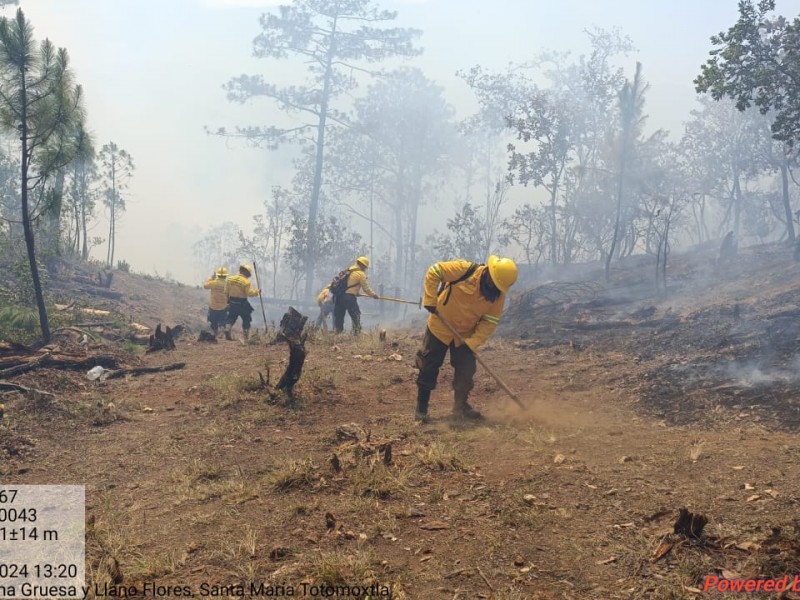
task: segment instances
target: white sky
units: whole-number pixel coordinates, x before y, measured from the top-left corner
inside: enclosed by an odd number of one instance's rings
[[[258,16],[278,5],[277,1],[248,0],[21,0],[20,5],[34,26],[37,39],[46,37],[69,51],[76,76],[86,92],[89,125],[99,146],[112,140],[131,154],[137,167],[129,188],[127,211],[118,228],[116,258],[127,260],[136,271],[171,275],[188,283],[197,283],[200,276],[193,267],[192,245],[209,226],[231,220],[247,228],[273,185],[291,183],[290,157],[287,153],[255,149],[240,142],[207,135],[203,126],[268,125],[276,115],[275,106],[264,99],[244,106],[227,102],[222,85],[235,75],[260,73],[276,83],[295,83],[289,63],[251,57],[253,38],[259,33]],[[629,57],[629,74],[639,60],[651,89],[646,102],[650,127],[664,127],[677,132],[695,104],[692,82],[711,47],[708,37],[731,26],[737,18],[737,0],[388,0],[378,5],[400,12],[396,24],[421,29],[424,54],[411,62],[446,89],[448,100],[465,115],[474,105],[470,91],[454,72],[479,64],[500,71],[509,61],[524,62],[543,49],[570,50],[576,55],[588,50],[584,29],[617,27],[630,36],[639,51]],[[777,13],[791,18],[800,14],[800,0],[777,0]],[[105,237],[107,224],[103,219],[93,234]],[[12,15],[16,7],[8,7],[3,14]],[[96,255],[105,257],[104,247]]]

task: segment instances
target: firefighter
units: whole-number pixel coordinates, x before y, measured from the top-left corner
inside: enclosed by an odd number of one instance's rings
[[[357,297],[362,289],[370,297],[377,299],[380,297],[371,288],[367,280],[366,271],[369,267],[369,259],[363,255],[356,259],[355,264],[348,268],[347,282],[343,293],[335,295],[333,314],[334,330],[338,333],[343,332],[345,312],[349,314],[352,322],[353,333],[357,335],[361,333],[360,309],[358,304]]]
[[[207,319],[215,336],[216,336],[220,327],[224,327],[227,320],[228,312],[228,297],[226,291],[226,282],[228,271],[226,267],[220,267],[215,272],[204,284],[204,289],[210,290],[210,298]]]
[[[502,314],[508,289],[517,281],[518,268],[511,259],[490,256],[485,266],[461,260],[434,263],[427,271],[424,282],[423,306],[431,313],[428,319],[422,347],[416,357],[418,394],[415,415],[417,421],[428,422],[428,406],[431,393],[436,386],[439,372],[448,351],[454,371],[454,417],[474,420],[482,418],[481,414],[467,403],[469,394],[474,385],[473,379],[476,369],[475,351],[492,335]],[[466,341],[462,345],[438,316],[440,313]]]
[[[229,301],[228,316],[225,328],[225,336],[227,340],[233,340],[231,330],[237,319],[241,316],[243,333],[246,341],[249,337],[249,333],[251,322],[251,314],[254,309],[247,298],[261,295],[261,290],[252,288],[250,279],[253,269],[251,265],[240,265],[237,275],[232,275],[227,278],[225,290],[228,296]]]
[[[328,329],[328,323],[327,325],[328,316],[333,312],[334,306],[334,297],[330,290],[330,286],[326,286],[319,294],[317,297],[317,301],[320,311],[316,321],[316,327],[321,328]]]

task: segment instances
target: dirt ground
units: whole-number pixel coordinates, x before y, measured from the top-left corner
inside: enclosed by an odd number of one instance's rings
[[[511,322],[480,353],[529,408],[517,408],[483,369],[478,370],[472,403],[486,415],[485,421],[470,425],[450,420],[452,370],[446,365],[430,404],[434,422],[425,426],[412,421],[415,393],[413,360],[424,326],[388,330],[385,343],[374,328],[358,338],[316,332],[307,341],[308,357],[293,401],[266,393],[259,376],[276,383],[289,356],[285,344],[269,345],[267,337],[209,344],[184,335],[174,351],[126,356],[132,366],[187,363],[183,370],[92,383],[81,373],[40,369],[14,377],[15,383],[54,391],[56,400],[45,403],[8,393],[0,438],[0,473],[3,483],[87,485],[87,578],[93,583],[121,583],[142,590],[145,582],[189,587],[194,596],[250,594],[251,581],[277,594],[281,586],[312,598],[313,585],[370,586],[375,596],[415,599],[686,598],[739,598],[744,594],[701,592],[705,576],[782,578],[800,573],[800,450],[796,360],[800,268],[783,248],[744,250],[743,260],[726,270],[714,270],[706,256],[674,261],[670,294],[661,301],[646,291],[646,276],[633,271],[591,296],[516,312]],[[679,510],[684,507],[709,519],[699,539],[673,532]],[[162,310],[174,319],[180,312],[171,298]],[[158,303],[148,298],[149,317],[158,317]]]

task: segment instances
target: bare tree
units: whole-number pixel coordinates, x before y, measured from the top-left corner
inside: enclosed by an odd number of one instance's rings
[[[359,66],[360,62],[378,62],[394,56],[412,56],[421,53],[411,43],[421,33],[413,29],[376,27],[375,24],[395,20],[396,13],[377,9],[370,0],[294,0],[291,5],[282,6],[279,14],[264,14],[261,19],[262,32],[254,41],[255,57],[281,59],[293,56],[304,61],[312,85],[279,87],[263,80],[261,76],[239,76],[226,84],[229,100],[241,102],[257,97],[265,97],[276,101],[281,109],[290,114],[308,116],[309,120],[299,126],[286,129],[276,127],[239,129],[235,134],[266,143],[273,148],[286,141],[298,141],[312,144],[314,151],[313,172],[306,223],[308,243],[305,264],[305,297],[311,298],[314,280],[318,219],[325,153],[326,129],[329,120],[341,123],[346,121],[346,116],[331,105],[337,96],[355,89],[357,82],[352,73],[368,71]],[[305,137],[314,130],[313,138]],[[228,135],[226,131],[219,130],[220,134]]]
[[[610,263],[616,251],[620,233],[624,188],[627,167],[644,119],[643,114],[644,95],[648,87],[641,79],[641,63],[637,63],[633,81],[625,83],[619,94],[620,128],[619,143],[619,156],[616,192],[616,206],[614,230],[610,248],[606,256],[605,265],[605,276],[607,283],[610,279]]]

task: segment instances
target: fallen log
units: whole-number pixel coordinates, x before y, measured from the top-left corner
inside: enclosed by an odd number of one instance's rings
[[[6,356],[12,354],[17,354],[30,353],[34,352],[33,348],[14,342],[0,341],[0,356]]]
[[[111,371],[105,376],[105,380],[124,377],[129,375],[134,376],[145,374],[164,372],[182,369],[186,366],[186,363],[181,362],[157,367],[124,368]]]
[[[0,378],[5,378],[14,376],[38,368],[44,362],[48,360],[51,356],[50,352],[46,352],[33,360],[23,364],[0,370]]]
[[[79,356],[75,356],[59,354],[57,358],[47,353],[32,361],[30,356],[26,356],[8,357],[0,362],[0,367],[5,367],[5,371],[0,371],[0,373],[5,372],[18,366],[32,365],[25,371],[43,367],[67,370],[87,370],[95,366],[100,366],[111,369],[118,367],[118,362],[117,358],[111,355]],[[37,364],[33,365],[31,363],[41,359]]]
[[[85,287],[80,289],[80,291],[87,294],[95,296],[117,300],[121,300],[123,297],[123,293],[117,292],[102,288],[89,288]]]
[[[4,381],[0,381],[0,391],[16,391],[35,398],[44,398],[50,401],[54,399],[55,395],[49,392],[33,388],[29,388],[24,386]]]

